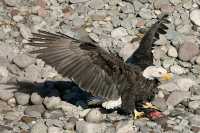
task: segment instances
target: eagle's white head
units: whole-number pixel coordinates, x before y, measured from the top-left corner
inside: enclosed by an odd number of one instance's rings
[[[143,72],[143,76],[148,79],[151,80],[155,79],[162,80],[171,80],[173,75],[171,74],[173,73],[168,73],[167,70],[160,66],[150,66],[146,68]]]

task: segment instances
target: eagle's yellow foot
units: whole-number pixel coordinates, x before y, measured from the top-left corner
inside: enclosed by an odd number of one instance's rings
[[[144,116],[144,112],[139,112],[136,110],[134,110],[134,115],[133,113],[134,118],[133,116],[134,120],[144,117],[142,116]]]
[[[154,109],[159,110],[159,108],[154,105],[151,105],[153,104],[149,102],[145,102],[145,105],[144,103],[143,108],[149,109],[148,108],[150,109]]]

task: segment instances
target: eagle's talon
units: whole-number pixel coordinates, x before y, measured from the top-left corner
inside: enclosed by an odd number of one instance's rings
[[[134,118],[133,116],[134,120],[144,117],[142,116],[144,116],[144,112],[139,112],[136,110],[134,110],[134,115],[133,113]]]
[[[153,104],[149,102],[145,102],[145,105],[144,103],[143,108],[150,109],[154,109],[159,110],[159,108],[154,105]]]

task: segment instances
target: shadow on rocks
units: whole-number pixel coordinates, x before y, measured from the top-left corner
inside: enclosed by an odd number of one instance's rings
[[[5,89],[13,89],[17,91],[15,92],[20,92],[25,93],[30,95],[33,93],[37,93],[42,97],[46,97],[46,96],[50,97],[52,96],[59,97],[63,100],[68,102],[74,105],[83,107],[84,108],[88,108],[88,101],[90,101],[91,100],[93,96],[89,93],[86,92],[82,90],[74,83],[70,81],[48,81],[37,83],[39,82],[23,81],[19,81],[15,82],[11,82],[7,83],[7,85],[11,86]]]

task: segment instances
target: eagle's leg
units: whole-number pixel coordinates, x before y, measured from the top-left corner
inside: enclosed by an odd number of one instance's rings
[[[134,120],[138,119],[144,116],[144,112],[138,112],[135,108],[134,111],[133,116]]]
[[[153,104],[149,102],[145,102],[143,106],[143,108],[150,109],[154,109],[159,110],[159,108],[154,105]]]

